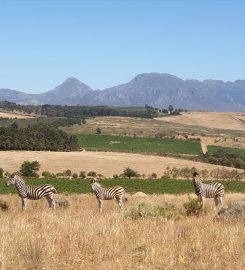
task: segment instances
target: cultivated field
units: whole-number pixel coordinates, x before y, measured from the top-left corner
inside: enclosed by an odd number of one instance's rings
[[[194,189],[192,180],[168,179],[134,179],[122,178],[120,179],[104,179],[99,181],[103,187],[120,186],[124,187],[128,195],[133,194],[138,192],[142,192],[148,194],[188,194],[193,193]],[[86,194],[91,193],[90,181],[85,179],[74,179],[70,180],[66,178],[47,178],[49,179],[41,178],[30,178],[25,180],[26,184],[34,186],[43,184],[48,183],[54,186],[58,193],[71,194]],[[226,193],[235,193],[239,192],[241,193],[245,193],[245,182],[240,180],[224,181],[219,180],[219,183],[223,184],[225,189]],[[7,187],[5,184],[5,180],[1,179],[0,182],[0,194],[12,194],[17,193],[15,186]]]
[[[244,113],[204,113],[192,112],[178,116],[161,117],[153,119],[132,118],[126,117],[99,117],[87,119],[85,124],[84,124],[61,128],[69,133],[82,134],[96,133],[96,129],[100,127],[102,134],[117,135],[121,135],[143,137],[173,137],[182,139],[199,138],[208,145],[214,145],[230,147],[245,148],[245,122],[244,124],[245,118]]]
[[[207,200],[209,208],[208,214],[200,217],[182,217],[178,220],[171,219],[167,220],[161,217],[151,218],[142,218],[135,220],[126,216],[130,209],[141,202],[152,203],[162,205],[166,202],[173,203],[180,209],[187,200],[187,195],[169,195],[149,196],[145,198],[130,197],[125,209],[119,213],[116,203],[111,201],[106,201],[103,214],[99,214],[96,199],[91,195],[75,195],[67,197],[71,203],[70,207],[65,209],[49,210],[45,199],[38,201],[28,201],[28,207],[25,212],[21,213],[19,198],[15,195],[1,195],[0,199],[10,203],[10,211],[1,212],[0,219],[0,269],[7,269],[91,269],[95,270],[126,269],[178,269],[182,270],[187,269],[221,269],[226,270],[235,269],[240,270],[245,268],[244,223],[237,222],[231,223],[213,221],[212,202]],[[243,199],[245,194],[228,194],[225,198],[225,204]]]
[[[0,161],[0,168],[2,168],[6,171],[13,172],[19,170],[20,166],[25,160],[32,161],[38,160],[41,165],[40,172],[45,171],[54,172],[52,173],[62,172],[69,168],[73,172],[79,173],[81,171],[95,171],[102,174],[107,177],[111,177],[115,174],[121,174],[126,167],[129,167],[137,171],[141,174],[145,174],[147,176],[153,172],[160,176],[162,175],[167,167],[171,167],[182,168],[187,167],[191,168],[194,167],[198,170],[202,170],[206,169],[210,171],[216,168],[222,168],[222,166],[192,161],[191,160],[179,159],[168,157],[157,156],[126,153],[106,152],[91,152],[87,151],[79,152],[66,152],[32,151],[0,151],[1,158]],[[229,171],[234,168],[226,167]]]
[[[188,112],[186,113],[181,113],[181,115],[172,117],[170,116],[168,117],[156,118],[157,120],[161,120],[179,124],[188,125],[192,125],[201,126],[209,128],[215,128],[233,130],[240,130],[245,131],[245,113],[239,113],[211,112]]]

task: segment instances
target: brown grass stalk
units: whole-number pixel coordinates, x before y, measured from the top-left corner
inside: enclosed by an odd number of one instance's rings
[[[200,217],[184,217],[179,220],[171,220],[167,221],[161,218],[149,218],[133,220],[125,217],[125,213],[136,204],[143,201],[150,203],[156,203],[160,205],[166,202],[173,203],[180,208],[187,199],[187,195],[169,195],[149,196],[145,198],[130,198],[124,210],[119,213],[116,202],[106,200],[103,213],[99,214],[96,198],[91,195],[73,195],[69,197],[72,206],[65,208],[59,208],[54,211],[47,209],[46,199],[39,201],[28,201],[28,206],[26,212],[21,212],[19,198],[15,195],[2,195],[0,200],[7,201],[10,205],[10,211],[0,212],[0,269],[7,269],[130,269],[241,269],[245,269],[245,228],[243,223],[233,223],[217,222],[213,221],[212,200],[207,200],[209,210],[208,214]],[[243,194],[228,194],[225,198],[225,204],[245,198]]]

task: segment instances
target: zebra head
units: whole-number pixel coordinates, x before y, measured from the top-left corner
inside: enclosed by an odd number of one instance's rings
[[[18,177],[17,173],[12,173],[14,174],[11,174],[10,178],[7,180],[6,185],[8,187],[12,185],[15,185],[16,181]]]
[[[91,191],[93,192],[99,188],[101,188],[101,185],[97,182],[95,178],[92,178],[90,181]]]
[[[96,182],[96,179],[95,178],[91,178],[90,181],[90,185],[91,185]]]
[[[197,172],[193,172],[192,176],[193,174],[193,178],[198,176],[198,173]]]

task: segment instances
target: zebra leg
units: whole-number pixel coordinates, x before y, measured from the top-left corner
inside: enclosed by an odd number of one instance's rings
[[[22,206],[22,210],[25,210],[26,208],[26,198],[21,198]]]
[[[218,200],[219,198],[219,202],[221,206],[221,208],[225,207],[223,205],[223,197],[219,197]]]
[[[48,200],[49,208],[51,208],[55,209],[55,202],[53,196],[52,195],[50,196],[46,196],[47,202]]]
[[[204,209],[204,203],[205,199],[202,195],[200,199],[201,199],[201,202],[202,206],[201,207],[203,211]]]
[[[102,212],[103,202],[103,200],[99,199],[98,198],[99,207],[99,211]]]
[[[116,198],[120,209],[123,207],[123,198],[122,197],[118,197]]]
[[[216,211],[219,204],[219,197],[215,196],[214,198],[215,206],[214,211]]]
[[[56,204],[54,199],[53,194],[50,196],[51,204],[51,208],[55,209],[56,208]]]

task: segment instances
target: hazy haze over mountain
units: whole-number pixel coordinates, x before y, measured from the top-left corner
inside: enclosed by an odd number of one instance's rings
[[[219,80],[206,80],[202,81],[194,80],[183,80],[175,76],[169,74],[151,73],[138,74],[137,76],[127,83],[102,90],[93,90],[88,86],[77,79],[72,77],[67,79],[61,84],[50,91],[39,94],[28,94],[19,91],[7,89],[0,89],[0,100],[5,100],[22,104],[39,104],[84,105],[101,105],[124,106],[143,106],[146,104],[160,108],[166,107],[171,104],[176,108],[190,109],[195,110],[228,111],[245,111],[245,80],[238,80],[234,82],[226,82]]]

